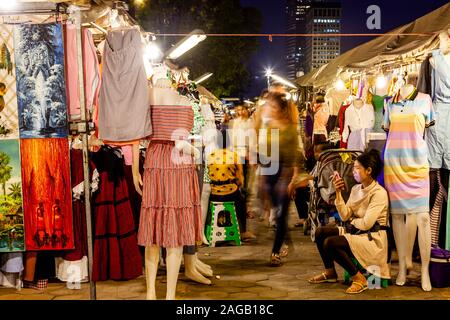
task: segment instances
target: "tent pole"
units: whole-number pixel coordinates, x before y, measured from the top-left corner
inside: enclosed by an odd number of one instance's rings
[[[80,128],[82,133],[82,142],[84,182],[85,207],[86,211],[87,240],[88,244],[88,266],[90,289],[90,300],[96,300],[96,284],[92,280],[93,252],[92,222],[91,217],[91,201],[90,183],[88,147],[88,140],[89,126],[87,120],[87,111],[85,103],[84,80],[83,62],[82,53],[82,31],[80,19],[76,19],[77,51],[78,75],[79,92],[80,92],[79,98],[81,113],[81,121],[80,125],[85,127]]]

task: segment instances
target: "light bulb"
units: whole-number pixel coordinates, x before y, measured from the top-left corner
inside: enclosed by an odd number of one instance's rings
[[[147,59],[151,60],[155,60],[159,59],[162,55],[162,53],[158,46],[155,43],[151,42],[150,43],[146,45],[145,51],[145,55]]]
[[[15,8],[17,4],[17,0],[3,0],[1,1],[0,2],[0,10],[11,10]]]
[[[384,88],[386,86],[387,82],[386,78],[382,75],[379,75],[376,80],[376,87],[379,88]]]
[[[345,84],[343,80],[339,79],[340,80],[337,80],[335,84],[335,88],[338,90],[344,90],[345,88]]]

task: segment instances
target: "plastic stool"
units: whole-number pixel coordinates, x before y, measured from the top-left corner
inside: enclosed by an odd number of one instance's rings
[[[236,215],[234,202],[211,202],[210,205],[211,222],[206,225],[205,235],[211,247],[215,247],[216,241],[234,241],[237,246],[241,246],[241,241],[238,221]]]
[[[375,277],[375,279],[379,279],[380,284],[382,288],[387,288],[389,284],[389,279],[385,279],[377,277],[372,274],[368,273],[355,258],[352,258],[353,263],[357,266],[358,270],[367,278],[373,276],[371,277]],[[351,279],[351,277],[349,273],[345,270],[344,271],[344,276],[343,274],[344,282],[345,283],[350,283]]]

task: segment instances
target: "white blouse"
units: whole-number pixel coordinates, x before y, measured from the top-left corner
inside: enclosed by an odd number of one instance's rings
[[[356,108],[352,102],[352,105],[347,108],[345,112],[345,116],[344,129],[342,134],[342,138],[343,142],[347,142],[349,136],[351,132],[354,132],[358,130],[365,129],[373,129],[375,120],[375,116],[373,106],[370,104],[365,104],[360,108]]]

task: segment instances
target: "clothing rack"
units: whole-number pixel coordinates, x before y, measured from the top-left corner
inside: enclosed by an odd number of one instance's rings
[[[90,188],[91,190],[89,167],[89,159],[88,155],[89,149],[88,142],[89,124],[87,120],[87,112],[85,103],[84,78],[82,51],[82,32],[80,19],[75,19],[77,32],[77,50],[78,72],[80,94],[79,99],[81,114],[81,119],[76,121],[78,133],[81,133],[83,160],[84,186],[87,230],[88,252],[88,266],[90,289],[90,300],[96,300],[96,286],[92,280],[93,251],[91,209]],[[65,5],[49,3],[20,3],[24,6],[19,10],[1,12],[0,16],[16,16],[45,15],[54,16],[57,22],[62,14],[67,14]]]

